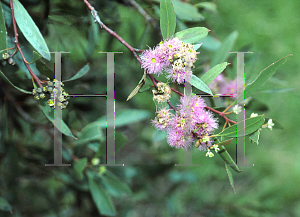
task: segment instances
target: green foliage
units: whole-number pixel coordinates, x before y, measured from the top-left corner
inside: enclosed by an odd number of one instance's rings
[[[71,78],[63,81],[64,82],[75,80],[80,78],[86,74],[90,70],[90,66],[88,64],[84,66]]]
[[[175,12],[178,18],[185,21],[196,21],[194,22],[200,21],[205,19],[205,18],[202,14],[198,12],[197,8],[190,4],[186,2],[184,2],[177,0],[172,0]]]
[[[219,64],[215,66],[206,72],[201,78],[202,81],[207,85],[209,85],[219,74],[223,72],[223,71],[229,64],[226,62]]]
[[[217,136],[226,137],[239,137],[251,134],[252,133],[259,129],[264,123],[265,120],[264,115],[260,115],[260,116],[245,119],[245,121],[238,122],[238,123],[227,128],[217,135]]]
[[[206,93],[208,93],[212,95],[212,93],[208,86],[199,78],[197,76],[193,75],[192,77],[191,84],[196,88]]]
[[[39,59],[34,63],[36,63],[36,67],[39,71],[39,72],[47,77],[51,80],[53,80],[55,76],[54,71],[45,63]]]
[[[181,40],[186,43],[196,43],[198,42],[202,39],[206,37],[209,31],[207,28],[203,27],[193,27],[195,28],[190,28],[176,33],[175,36],[176,37],[177,37]]]
[[[168,39],[172,37],[175,31],[176,25],[176,17],[173,6],[170,0],[161,0],[160,5],[160,27],[162,35],[164,39]]]
[[[51,57],[49,51],[48,47],[43,37],[38,28],[28,13],[21,3],[17,0],[13,0],[13,2],[15,13],[15,18],[18,25],[20,29],[28,41],[45,59],[50,60]]]
[[[1,3],[0,6],[0,54],[2,54],[2,52],[1,51],[7,48],[6,37],[6,29],[4,15]]]
[[[239,173],[243,171],[239,169],[235,162],[230,155],[226,149],[223,145],[219,145],[219,149],[218,153],[222,158],[225,162],[227,164],[235,171]]]

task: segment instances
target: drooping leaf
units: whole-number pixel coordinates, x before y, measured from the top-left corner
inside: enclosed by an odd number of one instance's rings
[[[12,213],[12,208],[10,204],[9,204],[5,198],[1,197],[0,198],[0,210],[7,211]]]
[[[194,6],[186,2],[184,2],[177,0],[172,0],[175,12],[178,18],[185,21],[200,21],[205,19],[205,18],[202,14],[198,12],[198,9]]]
[[[235,190],[234,186],[234,182],[233,177],[231,171],[230,171],[228,166],[226,162],[225,163],[225,167],[229,180],[229,181],[234,193],[236,193]]]
[[[50,122],[54,124],[55,126],[54,119],[54,109],[51,109],[47,104],[45,100],[38,100],[40,101],[40,105],[43,112]],[[57,129],[64,134],[64,135],[69,136],[75,139],[77,139],[72,133],[68,126],[67,126],[63,120],[62,119],[61,125],[58,125],[56,124]]]
[[[224,146],[230,144],[233,139],[232,137],[231,139],[220,142],[215,145],[221,146],[222,144]]]
[[[222,71],[223,73],[223,71],[229,64],[226,62],[219,64],[215,66],[206,72],[201,78],[202,81],[207,85],[209,85]]]
[[[32,94],[32,92],[28,91],[27,91],[16,86],[12,84],[10,80],[6,77],[2,71],[0,69],[0,77],[9,84],[20,91],[27,94]]]
[[[240,170],[234,161],[231,157],[229,153],[227,151],[225,147],[221,145],[220,147],[219,145],[219,149],[220,149],[218,152],[219,154],[225,162],[226,163],[235,171],[238,172],[242,172],[242,170]]]
[[[172,37],[175,31],[176,23],[176,17],[174,9],[172,4],[170,0],[161,0],[160,5],[160,27],[163,38],[164,39],[168,39]]]
[[[195,43],[199,42],[199,41],[207,36],[209,31],[211,31],[204,27],[193,27],[195,28],[190,28],[176,33],[175,36],[176,37],[177,37],[181,40],[186,43]]]
[[[21,3],[17,0],[13,0],[14,11],[16,21],[21,31],[30,44],[42,55],[45,59],[50,60],[51,58],[47,45],[42,35],[32,19],[26,10]]]
[[[244,129],[244,121],[238,122],[238,123],[227,128],[223,131],[218,134],[217,135],[217,136],[228,137],[239,137],[251,134],[252,133],[259,129],[263,125],[265,120],[264,115],[260,115],[260,116],[245,119],[245,132]]]
[[[212,67],[220,63],[224,62],[227,58],[229,54],[228,52],[233,51],[232,49],[236,40],[238,36],[238,33],[235,31],[229,35],[224,41],[218,51],[217,50],[211,61],[211,67]]]
[[[39,72],[52,80],[54,79],[54,75],[55,75],[53,70],[46,64],[40,60],[37,60],[36,63],[36,67],[39,71]]]
[[[89,29],[88,36],[87,55],[91,55],[94,49],[96,48],[98,40],[99,34],[99,28],[97,23],[93,21],[95,20],[94,19],[92,15],[90,15],[90,21],[91,25]]]
[[[114,216],[116,215],[116,211],[112,202],[106,192],[100,184],[100,183],[95,180],[93,175],[92,172],[88,171],[87,174],[89,182],[90,193],[91,193],[93,200],[100,214],[110,216]]]
[[[146,78],[146,71],[145,69],[143,76],[136,87],[135,88],[129,95],[126,101],[130,100],[130,99],[136,95],[143,86],[145,84]]]
[[[192,77],[191,84],[198,89],[206,93],[208,93],[212,95],[212,93],[210,89],[201,79],[194,75]]]
[[[215,13],[217,12],[217,5],[215,3],[211,2],[202,2],[195,5],[195,7],[199,8],[203,8],[207,10],[211,11]]]
[[[252,143],[256,143],[258,146],[259,142],[259,138],[261,129],[260,129],[255,132],[249,135],[249,139]]]
[[[131,192],[130,188],[123,182],[119,180],[119,178],[109,171],[106,171],[105,175],[102,176],[101,179],[102,180],[105,187],[109,194],[115,197],[119,197],[121,196],[130,194]]]
[[[1,51],[7,48],[7,44],[6,37],[7,33],[5,23],[4,15],[1,3],[0,6],[0,54],[4,53],[2,52]],[[0,58],[2,58],[1,55]]]
[[[249,97],[261,88],[270,77],[275,73],[277,69],[283,65],[287,60],[287,57],[291,56],[293,54],[290,54],[273,63],[261,71],[254,81],[249,84],[245,87],[244,95],[244,99],[246,99]],[[240,95],[238,101],[242,99],[242,95]]]
[[[81,180],[83,179],[83,171],[87,163],[87,158],[84,158],[80,159],[74,162],[74,170],[76,174],[80,181]]]
[[[64,82],[75,80],[82,77],[83,76],[90,70],[90,68],[89,64],[87,64],[79,70],[73,77],[67,80],[63,81]]]

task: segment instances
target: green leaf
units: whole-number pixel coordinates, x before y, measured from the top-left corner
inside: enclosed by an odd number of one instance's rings
[[[41,55],[35,51],[33,51],[33,54],[32,63],[35,62],[41,58]]]
[[[85,126],[78,135],[78,140],[73,144],[77,145],[81,145],[96,141],[101,143],[101,142],[105,141],[105,136],[104,136],[100,125],[98,121],[94,121]]]
[[[199,3],[195,5],[194,6],[196,7],[205,9],[211,11],[215,13],[217,12],[217,5],[215,3],[211,2],[203,2]]]
[[[114,216],[116,215],[116,211],[111,200],[104,189],[103,189],[101,185],[94,180],[94,175],[91,173],[93,172],[88,171],[87,174],[89,182],[90,193],[91,193],[93,200],[100,214],[110,216]]]
[[[129,124],[135,123],[149,118],[150,116],[150,112],[146,110],[128,109],[124,109],[122,110],[116,111],[115,118],[115,127],[120,127],[125,126]],[[102,128],[105,128],[106,126],[106,115],[97,120],[99,124]]]
[[[256,143],[258,146],[259,142],[259,138],[261,129],[260,129],[255,132],[249,135],[249,139],[252,143]]]
[[[245,119],[245,133],[244,130],[244,121],[242,121],[225,129],[224,131],[223,131],[216,135],[218,136],[227,137],[239,137],[251,134],[252,133],[259,129],[263,125],[265,120],[264,115],[261,115],[256,117]],[[236,129],[239,128],[239,130]]]
[[[273,63],[261,71],[254,81],[249,84],[245,87],[244,95],[244,99],[246,99],[256,92],[256,91],[260,89],[260,87],[264,85],[267,80],[275,73],[277,69],[283,65],[287,60],[287,57],[291,56],[293,54],[290,54]],[[244,94],[241,94],[238,99],[238,101],[242,99],[243,95]]]
[[[205,18],[202,14],[198,12],[198,9],[194,6],[188,3],[176,0],[172,0],[175,12],[178,18],[185,21],[200,21],[205,19]]]
[[[7,33],[5,23],[4,15],[1,3],[0,6],[0,51],[5,49],[7,48],[7,44],[6,37]],[[0,53],[1,55],[1,51]],[[0,58],[2,58],[1,56]]]
[[[225,147],[221,145],[222,146],[219,146],[220,151],[219,149],[218,154],[222,157],[226,164],[227,163],[234,171],[238,172],[242,172],[242,170],[240,170],[234,161],[231,157],[229,153],[227,151]]]
[[[87,163],[87,158],[83,158],[81,159],[80,159],[74,162],[74,170],[80,181],[81,180],[83,179],[83,171]]]
[[[225,167],[229,180],[229,181],[234,193],[236,193],[235,190],[234,186],[234,182],[233,177],[231,171],[230,171],[228,166],[226,162],[225,163]]]
[[[127,138],[124,134],[120,132],[116,132],[115,135],[115,152],[116,152],[127,142]]]
[[[9,204],[5,198],[1,197],[0,198],[0,210],[7,211],[11,212],[12,214],[12,208],[10,204]]]
[[[175,31],[176,23],[176,17],[173,6],[170,0],[161,0],[160,5],[160,27],[163,38],[164,39],[168,39],[172,37]]]
[[[54,120],[54,109],[51,109],[47,104],[45,100],[38,100],[40,101],[40,105],[43,112],[48,119],[49,121],[55,125]],[[61,128],[60,127],[56,128],[65,135],[68,136],[69,136],[77,140],[77,139],[72,133],[68,126],[67,126],[63,120],[62,119]]]
[[[39,71],[39,72],[52,80],[54,79],[54,75],[55,75],[52,69],[46,64],[40,60],[37,60],[36,63],[36,67]]]
[[[186,43],[195,43],[199,42],[199,41],[207,36],[209,31],[211,31],[204,27],[193,27],[195,28],[190,28],[176,33],[175,36],[176,37],[177,37],[181,40]]]
[[[136,87],[135,88],[129,95],[126,101],[130,100],[130,99],[136,95],[143,86],[145,84],[146,78],[146,70],[144,70],[144,72],[143,76]]]
[[[293,91],[298,89],[296,88],[283,88],[281,89],[273,89],[265,90],[257,92],[258,93],[280,93]]]
[[[67,80],[63,81],[64,82],[75,80],[85,75],[90,69],[90,68],[89,64],[87,64],[79,70],[73,77]]]
[[[212,95],[212,93],[208,86],[199,78],[197,76],[193,75],[192,78],[191,84],[198,89],[206,93],[208,93]]]
[[[209,85],[222,71],[223,73],[223,71],[229,64],[226,62],[219,64],[215,66],[206,72],[201,78],[202,81],[207,85]]]
[[[232,137],[231,139],[217,143],[216,145],[220,146],[223,145],[224,146],[230,144],[233,139]]]
[[[15,13],[14,13],[16,21],[21,31],[30,44],[42,55],[45,59],[50,60],[51,58],[47,45],[42,35],[32,19],[23,6],[18,0],[13,0],[14,9]]]
[[[92,15],[90,13],[90,20],[91,26],[89,27],[88,36],[87,54],[87,55],[91,55],[94,49],[96,48],[98,40],[99,34],[99,30],[98,23],[94,22],[94,19]]]
[[[130,194],[131,192],[130,188],[116,177],[114,174],[109,171],[106,171],[105,175],[102,176],[101,179],[102,180],[105,187],[109,194],[115,197],[119,197],[125,195]]]
[[[139,89],[139,93],[145,92],[146,91],[150,89],[153,85],[153,83],[149,81],[151,80],[148,78],[145,79],[145,84]]]
[[[32,92],[24,90],[12,84],[10,80],[6,77],[2,71],[0,69],[0,77],[9,84],[20,91],[27,94],[32,94]]]
[[[229,35],[224,41],[220,48],[219,49],[215,54],[212,59],[211,64],[210,63],[211,67],[212,67],[220,63],[224,62],[227,58],[229,54],[228,52],[232,51],[232,49],[236,40],[238,36],[238,33],[235,31]]]
[[[202,43],[201,44],[197,44],[193,45],[194,50],[196,51],[201,47]]]

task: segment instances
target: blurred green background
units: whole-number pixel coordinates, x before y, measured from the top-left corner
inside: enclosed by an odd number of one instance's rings
[[[217,7],[216,11],[202,8],[197,9],[206,19],[195,18],[185,11],[177,11],[177,32],[188,27],[204,26],[212,30],[209,35],[222,43],[233,31],[239,32],[232,51],[251,51],[255,53],[245,55],[245,71],[246,83],[251,82],[260,71],[272,63],[289,54],[293,54],[286,62],[253,98],[258,102],[267,105],[268,109],[254,111],[274,119],[281,123],[284,129],[262,130],[259,145],[250,143],[246,137],[246,163],[255,164],[254,168],[241,166],[242,173],[233,172],[236,194],[232,192],[224,166],[223,160],[217,155],[213,158],[206,158],[205,153],[193,149],[193,163],[202,165],[193,167],[175,167],[174,163],[183,163],[183,151],[170,148],[166,142],[164,134],[155,131],[149,121],[155,117],[155,105],[150,91],[138,94],[126,103],[127,97],[136,86],[143,75],[142,69],[131,53],[120,42],[93,23],[90,13],[81,1],[50,1],[26,0],[21,2],[38,25],[51,51],[55,50],[72,51],[63,57],[63,79],[68,79],[89,61],[91,68],[90,72],[80,79],[65,84],[66,91],[71,94],[104,94],[106,90],[106,58],[104,54],[98,54],[99,51],[120,51],[124,54],[115,54],[115,71],[116,111],[124,109],[142,109],[141,121],[117,127],[116,144],[122,146],[116,154],[116,163],[125,163],[126,167],[106,167],[131,189],[131,194],[112,193],[108,190],[117,212],[116,216],[207,216],[211,217],[224,216],[300,216],[300,191],[298,185],[300,178],[300,166],[298,146],[300,121],[298,116],[300,75],[298,71],[300,62],[298,57],[300,48],[300,20],[299,16],[300,2],[296,1],[283,2],[279,0],[267,1],[254,0],[250,1],[230,0],[213,1]],[[83,180],[77,179],[72,168],[46,168],[42,165],[53,162],[53,141],[50,134],[53,128],[43,115],[31,96],[25,96],[1,80],[1,163],[0,196],[5,198],[13,208],[13,214],[2,211],[0,216],[106,216],[99,214],[89,193],[85,188],[87,180],[85,175]],[[98,10],[101,20],[134,47],[141,49],[155,46],[161,39],[159,32],[159,1],[136,1],[154,20],[146,23],[145,18],[139,13],[130,0],[108,1],[89,1]],[[86,97],[70,98],[68,107],[63,113],[63,117],[75,136],[82,136],[82,129],[88,124],[105,115],[106,104],[104,98]],[[91,165],[92,159],[96,157],[105,162],[104,142],[102,138],[89,141],[83,145],[77,145],[72,139],[64,137],[65,150],[64,161],[73,164],[78,160],[70,157],[70,153],[80,159],[86,157],[88,161],[85,170],[98,170],[97,166]],[[20,67],[5,66],[0,68],[12,82],[25,89],[32,90],[32,84],[25,71],[21,68],[22,62],[16,64]],[[202,75],[217,51],[214,43],[205,42],[198,57],[194,74]],[[236,58],[232,53],[227,60],[233,64],[224,71],[230,76],[235,72]],[[20,36],[21,43],[29,60],[32,50],[24,38]],[[43,125],[25,121],[18,109],[19,108]],[[231,144],[228,151],[235,157],[235,145]],[[202,1],[185,1],[194,6]],[[178,97],[173,93],[173,104],[177,103]],[[274,90],[296,88],[287,92]],[[12,35],[11,26],[8,25],[8,34]],[[1,1],[4,10],[6,0]],[[53,68],[53,60],[48,64]],[[268,94],[264,90],[273,90]],[[99,131],[105,134],[105,128]],[[38,77],[45,79],[42,74]]]

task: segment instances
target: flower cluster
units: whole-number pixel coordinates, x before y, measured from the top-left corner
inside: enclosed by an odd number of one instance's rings
[[[159,111],[157,117],[152,122],[158,130],[167,130],[167,140],[170,146],[178,148],[186,148],[196,141],[196,147],[201,150],[209,150],[213,142],[209,136],[214,130],[218,128],[217,120],[213,116],[213,114],[205,109],[206,105],[204,101],[201,97],[193,96],[185,96],[180,98],[180,104],[176,106],[178,110],[175,115],[171,114],[169,110],[165,109],[165,108]]]
[[[172,79],[172,82],[182,83],[192,77],[192,73],[191,68],[195,68],[193,64],[196,61],[198,52],[195,51],[193,45],[183,42],[177,38],[173,38],[160,43],[160,44],[153,49],[146,50],[141,56],[142,64],[142,68],[147,69],[148,74],[155,74],[160,75],[164,69],[168,75],[168,78]]]
[[[47,85],[41,88],[41,87],[34,89],[33,89],[32,93],[34,96],[34,97],[36,100],[43,99],[47,96],[45,95],[49,96],[49,98],[47,102],[47,103],[53,110],[55,107],[55,102],[54,100],[56,92],[57,94],[57,89],[55,89],[55,82],[56,84],[55,78],[52,82],[48,77]],[[68,103],[67,99],[69,98],[69,94],[65,92],[65,91],[62,87],[64,86],[62,82],[60,82],[61,86],[61,94],[62,95],[58,96],[58,101],[57,105],[61,107],[61,109],[65,109],[68,104]]]
[[[152,90],[153,94],[153,100],[158,102],[159,103],[165,102],[169,100],[171,96],[171,94],[172,92],[170,87],[167,84],[160,82],[158,83],[157,84],[157,90]]]

